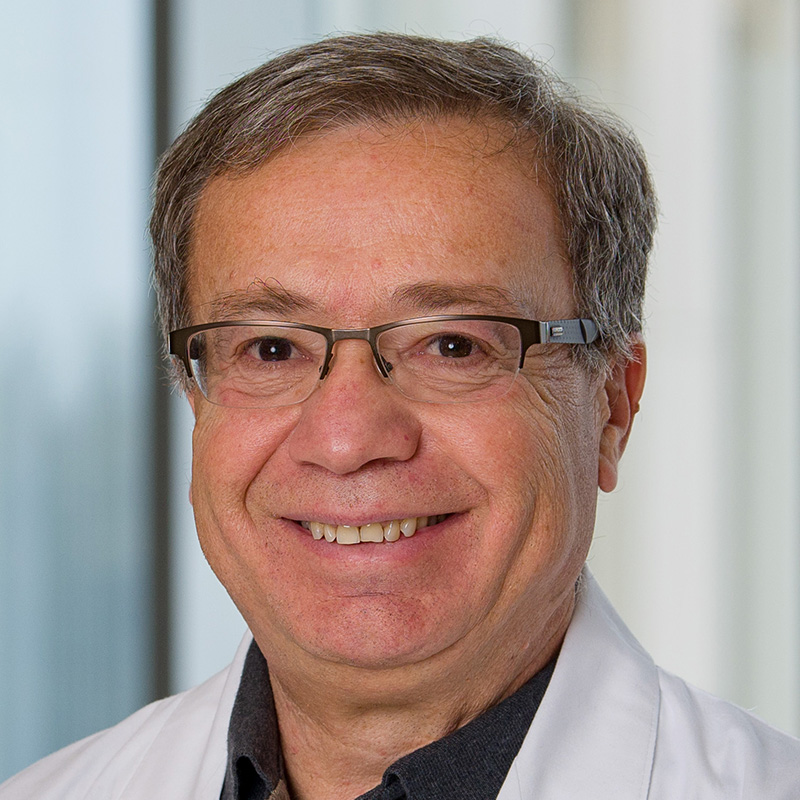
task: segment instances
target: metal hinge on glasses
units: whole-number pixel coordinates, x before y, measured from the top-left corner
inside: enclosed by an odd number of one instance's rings
[[[557,342],[575,344],[589,344],[597,338],[599,333],[596,324],[588,319],[572,319],[568,320],[557,320],[540,322],[540,343],[546,343]]]

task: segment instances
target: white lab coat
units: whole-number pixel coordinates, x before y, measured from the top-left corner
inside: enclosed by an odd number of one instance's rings
[[[800,800],[800,742],[773,729],[742,710],[691,687],[658,668],[626,628],[587,571],[573,620],[564,641],[555,672],[530,730],[500,792],[500,800]],[[242,643],[231,666],[197,688],[147,706],[118,725],[72,745],[40,761],[0,786],[0,800],[155,800],[218,800],[225,768],[227,728],[250,636]]]

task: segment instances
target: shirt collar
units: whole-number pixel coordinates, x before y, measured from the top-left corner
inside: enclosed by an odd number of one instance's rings
[[[283,764],[277,720],[267,664],[254,639],[246,655],[241,680],[232,711],[228,734],[228,760],[221,800],[259,800],[269,797],[283,775]]]
[[[511,696],[449,735],[401,758],[387,769],[380,787],[362,796],[361,800],[394,800],[395,796],[415,800],[484,800],[496,797],[526,734],[547,687],[555,664],[554,660],[539,672]],[[392,788],[398,784],[404,792],[398,795]]]
[[[357,800],[483,800],[496,796],[520,747],[547,687],[555,664],[555,659],[515,693],[456,731],[399,759],[386,770],[380,785],[363,795]],[[277,720],[266,661],[254,641],[247,654],[229,726],[227,770],[221,800],[266,800],[285,776]]]

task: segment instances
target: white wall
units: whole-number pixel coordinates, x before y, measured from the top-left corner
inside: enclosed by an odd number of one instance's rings
[[[631,6],[623,24],[609,30],[602,15],[586,15],[585,37],[596,44],[575,50],[584,54],[581,73],[596,76],[605,99],[636,126],[649,152],[661,200],[661,225],[648,296],[649,383],[623,470],[622,486],[614,497],[603,499],[592,564],[623,614],[659,662],[700,685],[749,707],[786,730],[800,731],[800,540],[797,389],[800,385],[797,304],[800,293],[800,158],[798,68],[798,5],[790,1],[732,3],[715,0],[674,0]]]

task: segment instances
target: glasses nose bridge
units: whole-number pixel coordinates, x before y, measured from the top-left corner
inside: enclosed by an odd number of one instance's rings
[[[363,329],[330,329],[329,345],[327,351],[325,361],[320,371],[319,380],[323,380],[329,372],[333,361],[333,348],[336,343],[345,340],[362,340],[367,342],[370,347],[374,364],[381,376],[385,378],[388,377],[388,373],[377,350],[376,340],[371,329],[367,328]]]

